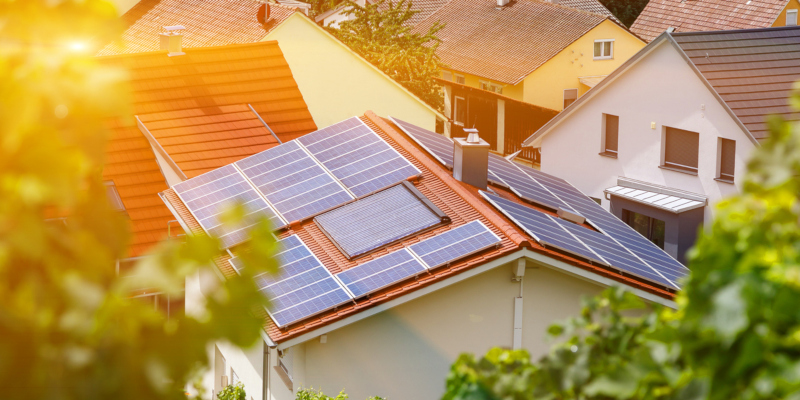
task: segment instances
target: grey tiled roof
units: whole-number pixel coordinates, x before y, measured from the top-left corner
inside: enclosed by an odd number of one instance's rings
[[[767,115],[778,114],[789,120],[799,120],[798,115],[792,113],[787,101],[793,82],[800,80],[800,27],[781,27],[776,28],[684,33],[673,33],[672,36],[705,78],[753,135],[758,139],[762,139],[769,135],[764,121]]]

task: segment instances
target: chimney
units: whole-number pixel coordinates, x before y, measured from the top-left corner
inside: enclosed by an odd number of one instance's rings
[[[185,27],[181,25],[176,25],[172,26],[162,26],[163,31],[159,34],[160,38],[160,50],[169,50],[168,56],[178,56],[186,54],[182,50],[182,35],[181,31],[185,29]]]
[[[464,129],[464,132],[468,134],[467,138],[454,138],[454,159],[453,176],[460,181],[484,190],[487,188],[488,174],[488,163],[489,143],[483,140],[479,137],[477,129]]]
[[[501,9],[507,5],[511,1],[509,0],[496,0],[496,9]]]

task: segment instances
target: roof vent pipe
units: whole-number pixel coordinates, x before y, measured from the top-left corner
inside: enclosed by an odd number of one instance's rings
[[[162,26],[163,31],[159,34],[160,38],[160,50],[169,50],[168,56],[178,56],[186,54],[182,50],[182,32],[180,31],[187,29],[181,25],[175,25],[173,26]]]
[[[467,138],[454,138],[454,156],[453,177],[460,181],[484,190],[487,188],[488,172],[489,143],[480,138],[476,129],[464,129],[464,132],[468,134]]]
[[[271,7],[269,3],[263,3],[259,8],[257,12],[257,18],[260,23],[265,24],[269,21],[271,14]]]

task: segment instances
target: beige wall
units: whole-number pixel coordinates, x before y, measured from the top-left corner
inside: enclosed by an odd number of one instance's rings
[[[778,27],[786,25],[786,10],[793,9],[800,10],[800,2],[797,0],[790,0],[778,16],[772,26],[773,27]]]
[[[612,72],[645,46],[643,42],[613,22],[606,20],[569,46],[535,71],[524,80],[524,101],[530,103],[556,110],[563,110],[563,89],[578,89],[579,97],[589,90],[588,86],[580,84],[579,77],[608,75]],[[593,52],[594,40],[614,39],[613,59],[593,60]]]
[[[396,399],[433,399],[441,396],[450,366],[461,352],[483,353],[493,346],[512,347],[514,298],[519,296],[520,284],[513,281],[511,265],[504,265],[326,334],[328,342],[323,344],[317,338],[293,347],[295,386],[310,386],[323,389],[329,396],[345,389],[352,399],[362,399],[375,395]],[[530,261],[524,281],[523,347],[528,348],[536,358],[545,353],[549,347],[544,339],[547,327],[554,321],[578,314],[581,296],[598,293],[602,287],[546,267],[534,268]],[[274,380],[271,385],[276,394],[282,384]]]
[[[295,14],[266,36],[263,40],[277,40],[316,124],[320,129],[353,116],[363,115],[366,111],[370,110],[381,116],[394,116],[430,130],[435,130],[436,113],[428,106],[370,64],[359,57],[307,18],[299,14]]]

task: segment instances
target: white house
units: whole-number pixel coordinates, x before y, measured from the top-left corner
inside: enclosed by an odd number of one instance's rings
[[[712,218],[716,201],[739,192],[749,154],[768,134],[764,117],[774,113],[793,120],[786,100],[793,82],[800,77],[792,61],[800,57],[800,27],[784,27],[750,30],[680,33],[665,32],[618,69],[525,141],[522,145],[541,148],[541,170],[564,178],[681,261],[685,252],[694,243],[698,226]]]
[[[549,324],[579,312],[581,296],[592,295],[613,284],[624,286],[647,301],[674,306],[672,299],[688,270],[565,182],[490,153],[488,143],[475,136],[455,141],[398,119],[386,120],[369,111],[362,117],[355,117],[175,185],[161,193],[162,199],[189,234],[200,235],[215,231],[229,246],[217,260],[218,275],[192,277],[186,284],[187,313],[201,312],[205,288],[247,269],[237,260],[247,243],[231,239],[236,233],[207,227],[208,218],[197,220],[198,215],[213,215],[220,203],[206,203],[230,187],[230,179],[253,183],[238,189],[261,200],[258,212],[273,217],[281,246],[278,277],[256,278],[272,302],[265,315],[263,342],[248,350],[220,342],[208,350],[215,366],[206,376],[204,398],[211,399],[226,384],[242,381],[249,399],[292,400],[300,387],[313,387],[334,395],[343,389],[355,400],[377,395],[393,399],[431,399],[441,397],[449,367],[461,352],[484,353],[493,346],[527,349],[537,358],[550,348],[544,337]],[[298,177],[314,169],[320,174],[298,185]]]

